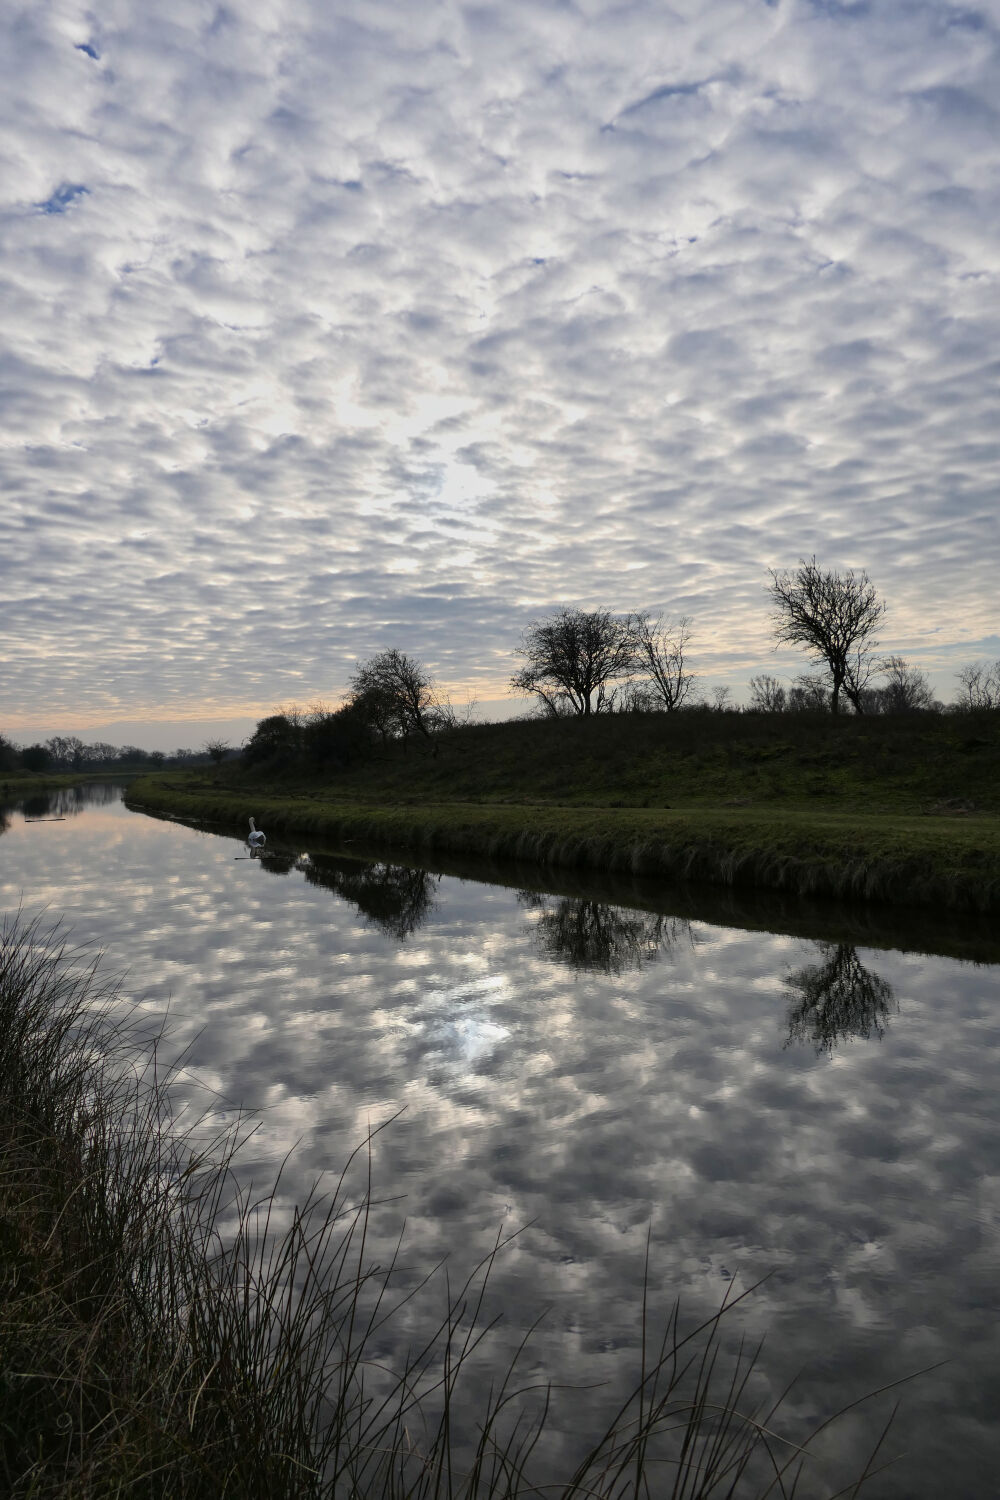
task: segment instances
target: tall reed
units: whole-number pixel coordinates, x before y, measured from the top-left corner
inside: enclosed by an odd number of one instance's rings
[[[0,932],[0,1486],[16,1500],[88,1500],[93,1497],[427,1500],[525,1496],[674,1497],[787,1496],[812,1481],[806,1442],[775,1435],[779,1406],[750,1399],[758,1350],[742,1346],[726,1359],[720,1330],[741,1297],[731,1297],[708,1322],[684,1332],[675,1306],[656,1340],[643,1302],[638,1377],[571,1471],[554,1482],[537,1460],[555,1402],[574,1398],[518,1374],[531,1331],[469,1417],[469,1373],[490,1357],[486,1288],[502,1239],[453,1294],[432,1331],[394,1363],[385,1356],[408,1302],[431,1295],[432,1273],[409,1285],[396,1251],[386,1266],[370,1262],[371,1151],[363,1144],[330,1192],[314,1194],[283,1223],[280,1176],[262,1196],[239,1182],[234,1168],[249,1126],[242,1120],[201,1147],[171,1123],[170,1080],[113,986],[53,928],[13,918]],[[875,1468],[874,1459],[848,1492],[857,1494]],[[361,1192],[349,1190],[359,1168]]]

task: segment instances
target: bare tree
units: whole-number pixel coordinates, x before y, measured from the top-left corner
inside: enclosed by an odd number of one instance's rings
[[[62,769],[79,769],[85,758],[86,747],[78,736],[54,736],[45,742],[45,748],[50,752],[52,766]]]
[[[686,669],[686,652],[691,637],[690,620],[684,616],[676,623],[664,621],[662,615],[654,620],[648,613],[640,612],[630,616],[627,623],[633,646],[636,669],[648,674],[648,682],[640,685],[639,691],[648,694],[653,706],[668,711],[678,709],[689,696],[695,678]]]
[[[210,739],[204,743],[203,748],[216,766],[220,764],[225,760],[231,749],[230,744],[222,739]]]
[[[587,611],[563,609],[547,620],[533,622],[525,631],[516,653],[526,658],[526,665],[510,679],[513,692],[536,696],[549,712],[557,715],[567,710],[582,717],[613,708],[615,692],[609,685],[631,674],[635,663],[635,648],[628,619],[612,615],[608,610]]]
[[[85,763],[91,766],[110,765],[116,761],[119,755],[119,748],[111,743],[98,741],[86,746]]]
[[[810,562],[802,560],[794,572],[769,570],[772,581],[769,591],[774,605],[775,634],[779,642],[803,646],[810,655],[826,664],[831,680],[831,711],[838,714],[842,691],[858,714],[863,712],[862,692],[876,667],[874,633],[886,609],[865,572],[858,574],[851,570],[844,574],[819,569],[814,556]]]
[[[873,692],[873,706],[879,713],[903,713],[933,710],[935,706],[934,694],[926,674],[917,668],[909,666],[902,656],[894,655],[882,660],[878,669],[888,680]]]
[[[788,693],[788,710],[794,712],[829,712],[831,705],[831,691],[828,678],[805,674],[798,677]]]
[[[474,715],[479,701],[472,696],[462,707],[454,706],[449,695],[445,695],[436,702],[431,714],[432,727],[438,730],[453,730],[466,727],[473,722]]]
[[[784,712],[787,706],[787,696],[786,689],[777,678],[767,674],[760,674],[751,678],[749,684],[751,696],[749,707],[753,712],[772,713]]]
[[[417,660],[393,648],[378,654],[360,666],[350,680],[354,702],[365,708],[372,724],[384,739],[397,734],[405,738],[413,731],[430,740],[437,700],[433,684],[428,674]]]
[[[993,664],[976,663],[963,667],[957,674],[960,686],[960,691],[956,706],[961,710],[974,711],[1000,708],[1000,659]]]

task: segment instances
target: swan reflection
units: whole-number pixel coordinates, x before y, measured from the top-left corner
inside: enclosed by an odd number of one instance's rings
[[[656,960],[663,951],[671,949],[683,937],[690,940],[690,922],[684,919],[576,897],[553,897],[522,890],[517,898],[523,906],[538,913],[534,926],[535,942],[545,956],[577,970],[617,975],[638,969]]]
[[[882,1040],[890,1015],[899,1011],[890,984],[862,964],[853,945],[820,943],[821,961],[804,967],[786,976],[784,983],[795,997],[788,1014],[788,1034],[786,1046],[796,1042],[813,1043],[818,1055],[832,1052],[841,1040],[852,1037]]]

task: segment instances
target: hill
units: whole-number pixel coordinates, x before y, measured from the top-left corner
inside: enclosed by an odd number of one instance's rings
[[[686,712],[674,714],[601,715],[590,718],[531,720],[466,726],[435,737],[436,755],[421,743],[393,744],[361,766],[316,777],[273,766],[251,779],[272,786],[323,786],[325,795],[352,801],[452,801],[618,807],[698,807],[766,804],[850,812],[1000,812],[1000,714],[852,717]],[[237,782],[245,776],[237,766],[225,770]]]

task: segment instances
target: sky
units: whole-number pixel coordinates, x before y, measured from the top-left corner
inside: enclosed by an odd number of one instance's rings
[[[866,569],[889,606],[881,644],[926,670],[946,700],[962,663],[1000,657],[997,397],[1000,373],[1000,3],[803,0],[439,3],[325,0],[103,0],[15,0],[5,6],[0,68],[0,361],[0,730],[22,740],[38,729],[172,747],[224,726],[235,735],[281,703],[338,702],[357,663],[391,645],[415,654],[453,698],[502,715],[521,631],[557,607],[646,609],[692,620],[692,664],[705,690],[764,670],[790,681],[806,662],[772,643],[766,573],[814,555],[824,567]]]

